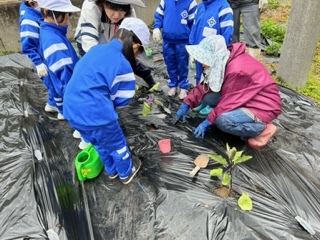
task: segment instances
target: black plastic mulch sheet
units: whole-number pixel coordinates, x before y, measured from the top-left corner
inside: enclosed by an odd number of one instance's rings
[[[223,133],[213,126],[206,134],[204,140],[196,140],[190,130],[203,120],[189,114],[188,123],[173,126],[170,122],[171,116],[156,105],[145,118],[141,113],[142,105],[138,98],[146,97],[146,93],[140,90],[129,106],[119,110],[119,118],[132,152],[140,156],[143,161],[142,169],[130,184],[124,186],[118,179],[110,181],[104,172],[94,179],[81,182],[77,180],[74,169],[74,158],[79,151],[77,147],[79,140],[73,139],[72,130],[66,121],[57,121],[56,115],[43,112],[46,99],[46,91],[38,77],[32,72],[30,62],[24,55],[14,54],[0,57],[0,137],[0,239],[49,239],[89,239],[209,239],[213,240],[224,239],[320,239],[320,185],[319,181],[320,159],[320,109],[305,97],[289,89],[279,86],[283,105],[283,113],[274,123],[280,128],[268,146],[260,150],[251,149],[239,138]],[[220,184],[220,179],[209,177],[209,171],[217,165],[212,161],[193,178],[188,175],[194,166],[193,161],[200,153],[212,153],[225,154],[226,143],[254,157],[250,160],[237,166],[233,173],[233,192],[226,198],[219,197],[214,191]],[[248,193],[253,201],[253,210],[244,212],[237,206],[237,200],[242,192]],[[172,150],[169,154],[163,154],[158,150],[157,141],[164,138],[171,138]],[[167,108],[175,113],[180,103],[174,99],[158,96]],[[296,221],[295,216],[300,217],[307,223],[303,226]],[[160,72],[155,69],[156,77],[161,76]]]

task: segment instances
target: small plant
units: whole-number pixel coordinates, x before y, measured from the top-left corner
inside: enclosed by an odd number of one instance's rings
[[[283,43],[284,38],[286,30],[287,29],[283,26],[277,23],[276,23],[269,19],[265,19],[267,20],[261,21],[261,31],[264,36],[274,42]]]
[[[272,42],[268,47],[267,45],[264,52],[268,55],[275,56],[279,56],[280,49],[281,49],[285,34],[286,30],[286,28],[276,23],[269,19],[268,19],[264,21],[261,21],[261,31],[262,33],[266,38],[271,40]]]
[[[171,111],[166,107],[164,105],[160,100],[159,98],[153,96],[155,95],[151,94],[145,98],[141,99],[139,99],[143,101],[142,115],[145,116],[151,111],[154,104],[155,104],[161,107],[166,113],[171,114]],[[159,84],[160,83],[155,84],[157,85],[155,89],[158,88]]]
[[[279,56],[281,47],[282,47],[282,44],[276,42],[272,42],[270,45],[266,46],[265,51],[266,54],[268,55],[275,56]]]
[[[243,154],[243,151],[237,151],[236,147],[230,148],[228,144],[226,145],[227,159],[223,156],[216,154],[208,154],[209,158],[213,160],[221,165],[221,167],[215,168],[210,171],[210,176],[220,177],[221,181],[222,187],[223,188],[227,187],[229,191],[228,192],[228,196],[232,189],[232,172],[235,166],[239,164],[247,161],[251,159],[252,157],[253,156]],[[252,202],[248,194],[244,193],[241,194],[243,195],[239,198],[238,203],[239,207],[244,210],[251,210],[252,208]]]
[[[272,9],[277,9],[279,6],[280,5],[278,0],[269,0],[268,3],[268,9],[274,10]]]

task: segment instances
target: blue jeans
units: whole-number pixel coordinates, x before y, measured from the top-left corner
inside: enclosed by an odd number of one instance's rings
[[[253,137],[258,135],[265,129],[266,125],[263,123],[253,114],[247,109],[243,108],[239,108],[223,113],[219,115],[216,119],[214,123],[221,131],[237,136],[246,138]],[[205,94],[202,100],[204,103],[212,107],[216,107],[220,94],[219,92],[210,92]]]
[[[256,136],[260,134],[265,128],[266,124],[262,123],[257,117],[252,114],[248,113],[241,108],[237,108],[228,112],[223,113],[219,115],[216,119],[214,123],[221,131],[234,135],[241,137],[247,138]]]

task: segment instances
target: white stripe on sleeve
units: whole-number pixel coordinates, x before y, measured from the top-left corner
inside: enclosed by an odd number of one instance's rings
[[[24,37],[30,37],[39,38],[39,34],[34,32],[28,31],[22,31],[24,32],[20,32],[20,36],[21,38]]]
[[[54,72],[61,67],[65,65],[72,64],[73,62],[71,57],[67,57],[69,58],[63,58],[59,60],[50,66],[49,69],[53,72]]]
[[[115,93],[117,94],[111,95],[110,96],[111,100],[113,100],[117,98],[117,97],[122,98],[132,98],[134,96],[135,92],[135,90],[120,90]]]
[[[112,84],[111,88],[115,85],[120,82],[127,82],[135,80],[135,77],[133,72],[130,73],[121,75],[117,75],[114,80]]]
[[[231,13],[233,14],[233,12],[231,8],[226,8],[222,10],[221,10],[218,15],[218,17],[220,17],[226,14]]]
[[[233,20],[227,20],[229,21],[224,21],[220,23],[220,27],[223,28],[224,27],[233,26],[233,22],[234,24]]]
[[[66,50],[68,49],[65,43],[60,43],[56,44],[53,44],[44,51],[44,56],[46,59],[53,53],[60,50]]]
[[[34,21],[28,19],[24,19],[23,21],[22,19],[21,25],[29,25],[34,26],[38,28],[40,27],[38,23]]]

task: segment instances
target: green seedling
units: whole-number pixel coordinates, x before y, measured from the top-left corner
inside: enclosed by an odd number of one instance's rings
[[[154,104],[160,106],[166,113],[171,114],[171,110],[164,106],[164,105],[160,100],[159,98],[154,97],[153,93],[152,95],[151,93],[145,100],[143,103],[142,115],[145,116],[151,111]]]
[[[237,151],[236,147],[231,148],[227,143],[226,148],[227,157],[222,156],[217,154],[208,154],[208,157],[212,160],[216,162],[221,166],[210,170],[210,176],[212,176],[217,177],[221,179],[221,182],[222,188],[226,188],[229,190],[228,195],[232,189],[232,173],[235,166],[239,164],[247,161],[251,159],[252,157],[253,156],[246,155],[241,151]],[[244,193],[242,193],[242,195],[239,199],[238,204],[241,209],[246,210],[251,210],[252,208],[252,202],[248,194]]]

